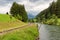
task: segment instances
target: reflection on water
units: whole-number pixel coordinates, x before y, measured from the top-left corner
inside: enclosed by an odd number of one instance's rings
[[[45,25],[41,25],[40,29],[39,30],[40,36],[39,34],[40,39],[38,40],[60,40],[60,27],[59,26],[55,26]]]

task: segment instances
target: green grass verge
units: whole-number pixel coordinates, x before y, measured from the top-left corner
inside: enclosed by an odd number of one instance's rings
[[[33,25],[29,27],[28,26],[25,28],[24,28],[17,30],[14,31],[0,36],[0,40],[35,40],[38,35],[38,32],[37,25],[33,24],[35,25]]]
[[[45,20],[41,22],[44,24],[55,25],[59,25],[60,27],[60,18],[55,19],[51,18],[53,19],[47,19],[45,22]]]

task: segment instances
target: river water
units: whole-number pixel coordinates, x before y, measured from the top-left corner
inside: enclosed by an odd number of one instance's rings
[[[56,26],[50,25],[39,24],[38,26],[39,32],[39,37],[40,39],[38,40],[60,40],[60,26]]]

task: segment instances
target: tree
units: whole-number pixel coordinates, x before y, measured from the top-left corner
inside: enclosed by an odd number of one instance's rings
[[[16,18],[24,22],[26,22],[28,19],[27,13],[25,9],[24,5],[20,5],[15,2],[14,2],[10,10],[11,15]]]
[[[8,11],[6,14],[8,15]]]
[[[56,14],[60,19],[60,0],[57,0],[56,7]]]

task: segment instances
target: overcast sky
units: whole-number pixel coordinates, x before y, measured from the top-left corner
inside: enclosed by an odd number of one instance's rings
[[[54,0],[0,0],[0,13],[4,13],[9,12],[13,2],[16,2],[20,4],[24,4],[25,6],[25,10],[26,8],[27,13],[32,13],[34,15],[38,14],[38,13],[47,8],[48,8],[49,4]]]

